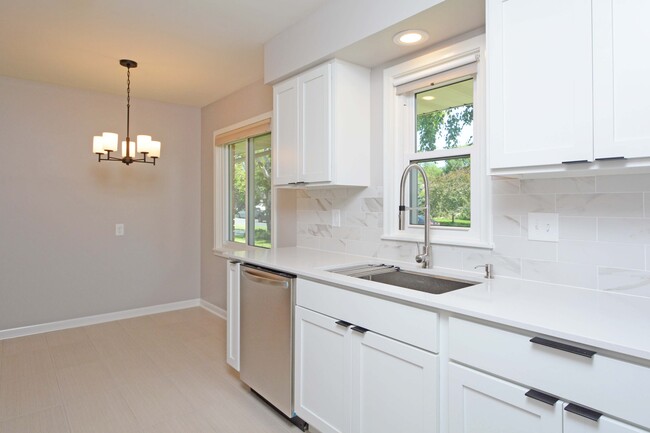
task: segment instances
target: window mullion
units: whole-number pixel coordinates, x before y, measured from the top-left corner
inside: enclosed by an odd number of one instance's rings
[[[254,179],[254,155],[253,142],[252,138],[247,138],[246,157],[246,186],[245,190],[246,194],[246,203],[245,201],[247,219],[246,232],[246,243],[249,245],[254,246],[254,230],[255,226],[254,215],[254,194],[251,192],[253,187]]]

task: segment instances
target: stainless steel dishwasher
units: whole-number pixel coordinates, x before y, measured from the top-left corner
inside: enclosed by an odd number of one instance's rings
[[[295,415],[293,402],[293,308],[296,276],[246,264],[241,266],[240,275],[240,379],[249,386],[251,390],[263,398],[298,427],[304,431],[309,427],[304,421]]]

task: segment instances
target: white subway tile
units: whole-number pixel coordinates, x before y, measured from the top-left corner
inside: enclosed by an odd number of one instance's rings
[[[521,236],[521,216],[499,215],[493,215],[493,231],[494,235],[513,236]]]
[[[308,236],[297,236],[297,240],[296,242],[298,247],[310,248],[315,249],[320,249],[320,243],[319,239],[314,237]]]
[[[359,227],[376,228],[381,227],[379,219],[381,214],[380,213],[362,212],[345,212],[344,226],[355,227]]]
[[[338,239],[357,240],[361,240],[361,231],[359,228],[347,227],[332,227],[332,237]]]
[[[378,244],[374,242],[368,242],[353,240],[347,240],[346,243],[346,253],[357,255],[372,257],[377,257]]]
[[[594,217],[559,217],[559,240],[572,240],[595,241],[598,239],[598,218]]]
[[[315,237],[323,237],[330,238],[332,237],[331,226],[324,224],[308,224],[307,231],[308,235]]]
[[[342,239],[324,238],[320,240],[320,244],[321,248],[327,251],[340,252],[345,252],[346,248],[346,240]]]
[[[521,190],[520,189],[520,180],[515,178],[508,178],[492,177],[492,193],[496,195],[499,194],[519,194]]]
[[[562,284],[593,289],[597,289],[597,265],[591,265],[575,264],[556,262],[523,259],[522,262],[522,279],[557,284]]]
[[[640,193],[600,193],[596,194],[557,194],[557,210],[561,216],[591,216],[614,217],[639,217],[643,216],[643,195]]]
[[[584,241],[572,241],[567,240],[559,242],[558,253],[558,262],[615,267],[644,270],[645,268],[645,249],[643,245],[634,245],[617,243]]]
[[[519,258],[554,261],[557,259],[557,243],[553,242],[549,242],[533,241],[520,237],[498,236],[494,236],[494,242],[495,244],[494,253],[502,256],[515,257]]]
[[[645,246],[646,250],[646,270],[649,271],[650,271],[650,245],[647,245]]]
[[[297,210],[312,211],[328,211],[332,209],[332,200],[324,198],[297,198]]]
[[[598,176],[596,180],[596,192],[642,192],[646,191],[650,192],[650,174],[631,174],[627,175],[610,175]]]
[[[602,242],[615,242],[635,244],[650,244],[650,219],[636,218],[599,218],[598,225],[598,239]]]
[[[595,177],[576,177],[574,178],[560,178],[538,179],[526,179],[521,181],[521,192],[525,194],[565,193],[591,193],[595,192]]]
[[[523,215],[532,212],[555,212],[555,194],[527,195],[507,195],[493,195],[493,213],[496,215]]]
[[[371,198],[363,198],[361,206],[361,210],[365,212],[383,212],[383,198],[369,197]]]
[[[415,243],[401,242],[382,242],[377,249],[377,257],[388,260],[395,260],[415,263],[414,257],[418,254],[416,245]]]
[[[432,245],[432,254],[433,266],[437,268],[443,268],[459,270],[463,270],[463,248],[444,245]]]
[[[383,234],[383,230],[380,228],[375,229],[371,228],[363,228],[361,229],[354,229],[355,233],[359,235],[361,240],[368,242],[374,242],[378,243],[382,242],[381,237]]]
[[[599,268],[598,274],[599,278],[599,289],[611,292],[648,297],[650,297],[650,272],[625,269],[607,268]]]
[[[297,211],[297,222],[301,224],[331,224],[332,218],[331,211]]]

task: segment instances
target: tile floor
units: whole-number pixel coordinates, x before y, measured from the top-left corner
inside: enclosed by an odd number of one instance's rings
[[[244,433],[296,433],[300,431],[278,415],[256,397],[239,381],[238,375],[225,364],[225,321],[200,308],[187,309],[84,327],[0,341],[0,433]]]

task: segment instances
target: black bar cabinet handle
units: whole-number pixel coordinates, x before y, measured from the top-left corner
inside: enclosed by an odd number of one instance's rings
[[[603,414],[592,410],[572,403],[569,403],[564,409],[564,410],[575,414],[584,417],[593,421],[598,421]]]
[[[353,325],[351,324],[353,323],[346,322],[348,321],[339,320],[335,322],[336,324],[337,325],[342,326],[347,328]]]
[[[548,347],[567,352],[588,358],[592,358],[597,352],[569,345],[546,339],[539,337],[535,337],[531,339],[530,338],[530,342]]]
[[[528,397],[544,403],[553,406],[559,401],[559,399],[550,395],[532,389],[524,394]]]
[[[353,326],[351,329],[356,332],[360,333],[361,334],[365,334],[368,330],[368,329],[358,326]]]
[[[587,163],[590,161],[586,160],[574,160],[572,161],[563,161],[562,164],[572,164]]]
[[[627,159],[623,156],[617,156],[615,157],[607,157],[595,158],[596,161],[600,161],[617,160],[622,160]]]

